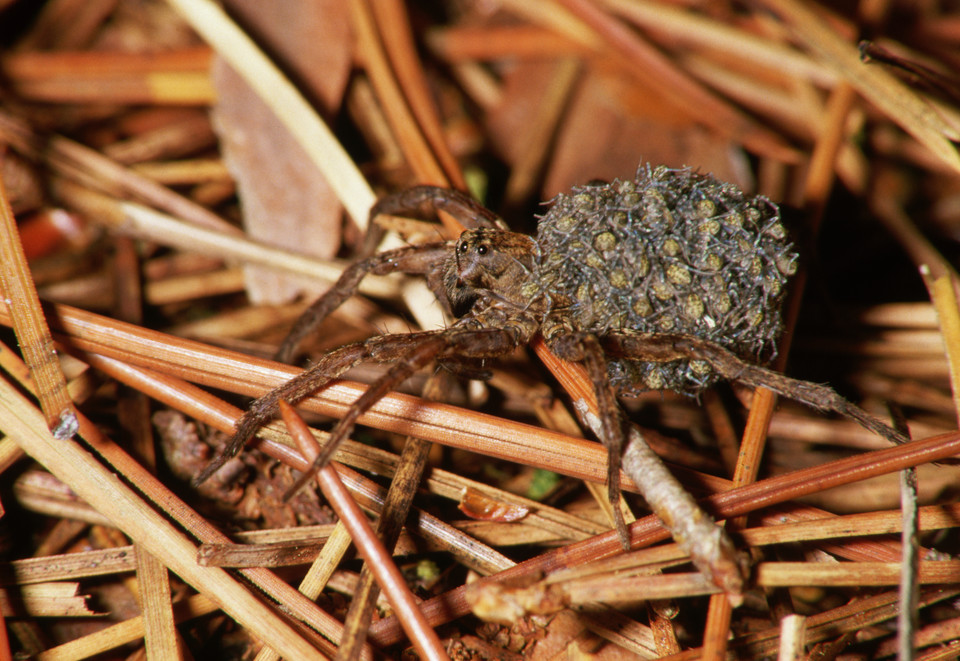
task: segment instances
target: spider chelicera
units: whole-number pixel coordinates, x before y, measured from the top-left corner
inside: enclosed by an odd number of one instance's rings
[[[420,273],[455,322],[441,330],[377,336],[331,351],[290,381],[257,399],[239,421],[226,449],[194,480],[201,483],[247,443],[261,426],[276,416],[280,399],[293,404],[320,389],[363,360],[391,365],[345,413],[311,468],[295,483],[294,492],[325,464],[364,412],[414,373],[434,362],[474,377],[479,362],[505,355],[528,343],[538,332],[557,357],[583,364],[595,388],[599,405],[599,436],[608,451],[608,489],[621,542],[629,549],[628,533],[618,506],[621,457],[626,431],[616,396],[668,389],[695,395],[720,378],[770,390],[818,409],[839,412],[892,441],[905,441],[899,433],[822,385],[792,379],[756,364],[771,359],[781,327],[780,304],[796,259],[775,205],[765,198],[747,196],[734,186],[691,170],[644,167],[633,180],[583,186],[557,198],[539,222],[537,238],[509,231],[493,213],[458,191],[419,186],[380,200],[370,214],[421,215],[443,210],[457,217],[467,228],[457,240],[412,245],[365,257],[344,271],[338,282],[303,314],[278,352],[278,360],[289,362],[301,340],[353,293],[365,274]]]

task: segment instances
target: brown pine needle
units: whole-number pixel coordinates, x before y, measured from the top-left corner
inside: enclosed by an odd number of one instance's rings
[[[0,290],[11,313],[13,326],[27,365],[49,428],[57,439],[65,440],[71,438],[76,431],[76,415],[54,345],[20,241],[16,223],[2,180],[0,180]]]
[[[26,452],[42,463],[84,499],[113,521],[116,526],[158,557],[181,577],[191,583],[258,635],[291,657],[304,659],[323,658],[316,650],[244,588],[222,570],[198,567],[195,562],[196,548],[187,538],[119,481],[87,452],[71,441],[58,441],[51,436],[40,414],[18,393],[4,381],[0,381],[0,408],[3,412],[3,431],[17,439]]]
[[[317,473],[317,480],[325,496],[349,531],[360,554],[371,569],[417,651],[425,658],[440,661],[448,658],[434,630],[423,617],[415,599],[389,554],[375,534],[369,522],[344,487],[333,465],[327,465]],[[287,427],[307,461],[311,463],[319,453],[319,447],[310,430],[293,408],[281,400],[280,407],[282,416]]]

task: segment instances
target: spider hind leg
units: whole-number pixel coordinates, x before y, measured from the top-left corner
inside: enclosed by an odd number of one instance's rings
[[[624,332],[610,332],[603,339],[604,350],[616,357],[639,361],[666,362],[677,360],[705,361],[719,377],[753,387],[764,387],[780,395],[819,410],[834,412],[853,420],[862,426],[894,443],[905,443],[908,438],[880,420],[844,398],[828,386],[791,378],[770,369],[749,363],[728,349],[712,342],[688,335]]]

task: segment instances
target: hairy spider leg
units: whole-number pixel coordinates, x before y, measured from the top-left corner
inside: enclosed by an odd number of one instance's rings
[[[389,392],[437,357],[446,344],[442,335],[438,334],[424,337],[415,345],[381,377],[372,383],[360,397],[355,400],[333,428],[310,467],[296,480],[294,484],[284,495],[285,500],[290,499],[327,464],[339,446],[351,433],[358,418]]]
[[[343,271],[335,284],[306,309],[296,321],[276,353],[274,358],[279,362],[290,363],[303,339],[315,331],[326,318],[355,293],[360,282],[367,274],[384,275],[396,272],[411,274],[431,274],[436,272],[451,249],[450,242],[433,242],[433,243],[402,247],[375,255],[354,263]],[[443,289],[439,283],[431,283],[428,276],[428,283],[436,294]]]
[[[593,385],[597,400],[600,428],[597,433],[608,453],[607,472],[608,500],[613,510],[615,527],[624,550],[630,550],[629,535],[620,505],[620,474],[623,450],[626,442],[626,436],[615,391],[609,379],[603,349],[595,334],[575,331],[568,311],[564,309],[552,310],[544,320],[541,331],[548,348],[561,359],[582,363]],[[584,425],[591,428],[585,420]]]
[[[780,395],[819,410],[831,411],[854,420],[863,427],[895,443],[908,443],[909,438],[839,395],[831,387],[791,378],[774,371],[745,361],[729,350],[713,342],[687,335],[613,331],[604,335],[601,341],[604,351],[615,357],[644,362],[669,362],[675,360],[704,360],[724,379],[753,387],[764,387]]]
[[[362,395],[352,403],[347,411],[334,427],[310,468],[302,474],[287,492],[285,498],[291,498],[320,470],[327,464],[339,445],[350,435],[358,419],[388,393],[396,388],[412,375],[432,362],[448,355],[469,355],[475,358],[501,356],[515,349],[526,339],[509,330],[485,328],[477,329],[453,328],[444,331],[434,331],[410,334],[416,341],[404,347],[393,347],[387,335],[366,341],[367,355],[363,359],[395,363],[386,373],[372,383]]]
[[[378,336],[365,341],[346,345],[321,357],[309,368],[254,401],[236,423],[234,434],[219,455],[193,479],[195,485],[201,484],[220,468],[226,461],[237,454],[254,435],[259,428],[278,415],[278,403],[281,399],[294,405],[341,375],[347,370],[372,354],[383,353],[393,356],[400,355],[409,347],[416,346],[423,336],[435,334],[443,331],[431,331],[415,334],[388,336]]]
[[[378,336],[342,347],[321,357],[308,369],[254,401],[236,424],[235,432],[224,449],[194,480],[194,484],[201,484],[244,447],[260,427],[277,416],[279,401],[283,400],[294,405],[325,386],[361,361],[386,362],[398,361],[396,365],[374,382],[350,408],[334,430],[335,437],[342,439],[351,431],[355,420],[393,388],[434,359],[442,359],[448,355],[475,358],[494,358],[508,353],[527,341],[535,328],[532,322],[507,329],[455,327],[449,329],[397,335]],[[340,442],[328,442],[321,450],[322,461],[310,475],[321,468]]]
[[[376,225],[372,220],[378,215],[407,215],[419,218],[428,218],[440,211],[447,212],[457,219],[466,229],[483,228],[508,229],[503,221],[493,212],[482,205],[466,193],[454,189],[432,186],[417,186],[381,197],[372,207],[369,215],[371,228]]]
[[[278,362],[291,363],[301,342],[309,335],[335,310],[354,294],[363,278],[368,274],[383,275],[398,272],[414,275],[426,275],[428,285],[449,314],[453,312],[445,294],[439,268],[454,243],[441,241],[404,247],[372,255],[384,233],[374,219],[379,215],[412,215],[418,217],[429,217],[439,211],[450,213],[467,228],[484,227],[505,229],[505,225],[500,218],[464,193],[456,190],[432,186],[418,186],[385,196],[376,202],[370,210],[367,234],[360,252],[361,259],[345,269],[336,283],[301,314],[276,352],[275,358]]]

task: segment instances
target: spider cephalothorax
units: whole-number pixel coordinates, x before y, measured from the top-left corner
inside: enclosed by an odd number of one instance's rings
[[[600,402],[598,433],[609,452],[608,484],[611,501],[619,498],[620,455],[626,436],[615,396],[651,389],[670,389],[693,395],[720,378],[763,387],[818,408],[836,411],[893,440],[904,440],[898,433],[823,386],[794,380],[753,364],[771,356],[781,327],[780,302],[796,260],[774,204],[765,198],[747,196],[735,187],[691,170],[641,167],[635,180],[585,186],[554,199],[552,208],[540,219],[537,238],[507,231],[494,215],[459,192],[431,187],[415,188],[379,201],[370,215],[421,212],[426,208],[449,211],[470,227],[455,241],[410,246],[370,256],[347,269],[336,284],[302,316],[277,356],[288,362],[300,340],[352,293],[364,274],[398,272],[423,274],[443,305],[457,320],[444,330],[380,336],[341,348],[319,358],[311,368],[255,401],[240,421],[226,451],[196,478],[201,482],[244,445],[261,425],[276,415],[279,399],[294,403],[321,388],[358,362],[369,360],[393,365],[346,411],[314,465],[315,470],[325,464],[361,414],[417,370],[435,361],[452,366],[502,356],[529,342],[539,331],[550,349],[562,359],[583,362]],[[621,541],[629,548],[628,536],[618,507],[614,506]],[[307,473],[294,488],[302,486],[313,473]]]

